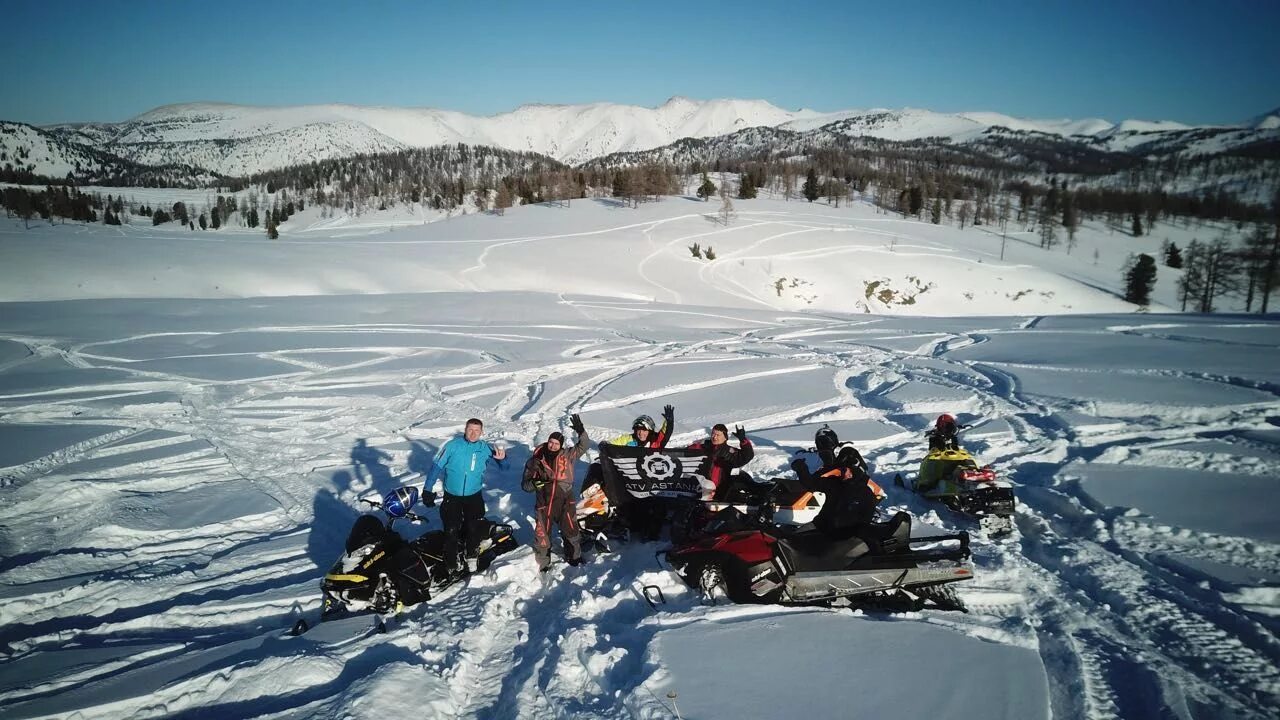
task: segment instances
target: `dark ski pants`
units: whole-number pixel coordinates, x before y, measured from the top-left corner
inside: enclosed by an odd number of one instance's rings
[[[564,547],[565,559],[570,562],[577,561],[581,556],[580,530],[576,518],[576,503],[571,482],[566,484],[550,483],[537,491],[537,495],[534,549],[539,568],[546,568],[550,562],[550,537],[553,524],[559,527]]]
[[[486,510],[481,493],[463,496],[452,495],[446,492],[440,507],[440,515],[445,537],[444,550],[445,562],[452,571],[466,566],[463,556],[464,549],[474,546],[481,538],[467,538],[467,531],[470,521],[483,518]]]

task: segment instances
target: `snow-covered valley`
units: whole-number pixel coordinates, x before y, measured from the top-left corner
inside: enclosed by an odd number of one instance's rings
[[[1164,226],[1140,239],[1087,223],[1073,254],[1041,251],[1030,233],[1011,232],[1003,262],[998,234],[902,220],[860,203],[844,208],[776,200],[736,201],[736,216],[722,224],[712,204],[674,197],[633,210],[601,198],[419,225],[298,215],[274,242],[255,232],[15,223],[0,226],[0,709],[4,717],[379,717],[406,712],[445,717],[784,717],[1271,717],[1280,699],[1280,540],[1272,513],[1280,480],[1280,328],[1274,316],[1176,315],[1172,271],[1161,266],[1151,316],[1120,300],[1120,266],[1130,252],[1153,252],[1166,237],[1181,244],[1205,229]],[[925,450],[921,432],[942,411],[974,424],[965,443],[1017,486],[1016,532],[1004,539],[974,538],[976,580],[956,585],[969,614],[706,605],[653,558],[661,543],[629,543],[542,591],[530,549],[533,506],[517,471],[533,447],[579,412],[595,438],[617,433],[667,402],[677,407],[677,444],[701,439],[712,422],[743,423],[757,446],[753,475],[781,475],[823,422],[859,445],[888,494],[885,510],[906,509],[922,527],[976,531],[974,523],[892,486],[894,473],[914,473]],[[294,619],[319,608],[318,580],[340,553],[360,496],[414,479],[469,416],[484,417],[489,438],[506,440],[517,463],[487,477],[488,514],[514,522],[522,547],[435,601],[404,610],[383,633],[331,644],[283,634]],[[352,464],[357,439],[387,454],[381,462]],[[657,584],[668,602],[652,609],[639,591]],[[715,260],[694,258],[691,244],[715,247]]]

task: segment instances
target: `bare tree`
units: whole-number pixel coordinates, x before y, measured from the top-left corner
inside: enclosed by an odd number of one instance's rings
[[[720,180],[720,187],[719,192],[722,203],[718,213],[722,224],[728,226],[732,217],[734,212],[734,208],[730,198],[727,179],[725,173],[721,173]]]
[[[1265,270],[1262,275],[1260,312],[1264,314],[1268,312],[1269,297],[1280,282],[1280,189],[1277,189],[1272,207],[1274,226],[1273,237]]]
[[[494,203],[494,208],[497,215],[504,215],[506,209],[512,206],[513,202],[512,194],[506,182],[500,180],[497,184],[497,191]]]

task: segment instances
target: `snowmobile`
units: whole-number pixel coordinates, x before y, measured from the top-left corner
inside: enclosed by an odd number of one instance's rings
[[[1012,517],[1016,503],[1011,484],[998,479],[995,470],[989,465],[979,467],[971,455],[957,443],[953,434],[948,440],[936,443],[922,461],[918,474],[907,483],[900,474],[895,477],[895,485],[908,488],[926,498],[939,501],[956,512],[978,518],[983,532],[989,535],[1000,535],[1013,531]]]
[[[777,478],[758,482],[746,473],[735,469],[727,481],[733,484],[718,500],[708,498],[671,503],[670,516],[672,538],[683,538],[698,531],[712,517],[728,509],[733,509],[745,514],[761,513],[769,522],[781,525],[799,526],[811,521],[822,508],[823,494],[810,492],[801,487],[795,479]],[[614,542],[629,540],[630,530],[614,509],[601,484],[595,483],[585,488],[577,504],[577,520],[585,538],[591,541],[599,552],[610,552]],[[884,491],[872,481],[871,486],[879,501],[885,498]]]
[[[799,605],[841,602],[903,610],[930,608],[964,611],[964,606],[949,584],[973,578],[968,533],[911,537],[911,516],[901,511],[887,522],[865,525],[854,538],[832,539],[810,527],[788,531],[732,509],[719,514],[700,536],[665,551],[666,560],[685,583],[713,601],[720,592],[734,602]]]
[[[589,543],[599,552],[606,553],[611,552],[614,541],[626,542],[630,536],[630,530],[613,508],[600,482],[595,482],[584,488],[576,507],[576,518],[585,543]]]
[[[323,595],[322,619],[338,614],[368,610],[379,613],[385,613],[429,600],[434,592],[438,592],[464,576],[460,572],[450,573],[444,554],[445,534],[443,530],[431,531],[411,541],[406,541],[394,527],[397,519],[422,524],[426,519],[408,510],[419,500],[417,488],[401,487],[388,493],[380,500],[364,498],[360,500],[386,516],[385,523],[378,514],[366,513],[357,519],[346,541],[345,551],[320,582]],[[510,526],[485,519],[471,520],[467,537],[473,542],[465,550],[469,566],[474,561],[474,571],[484,571],[497,556],[509,552],[518,546]]]

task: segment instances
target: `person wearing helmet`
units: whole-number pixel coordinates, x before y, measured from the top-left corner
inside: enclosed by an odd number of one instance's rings
[[[534,550],[540,572],[550,568],[550,537],[553,526],[558,526],[564,546],[565,558],[570,565],[582,564],[580,531],[576,518],[576,505],[573,499],[574,464],[586,451],[590,441],[579,415],[573,414],[569,422],[576,435],[576,444],[569,448],[564,447],[562,433],[554,432],[549,435],[547,441],[537,447],[525,465],[522,487],[525,491],[536,493],[536,512]]]
[[[877,502],[862,458],[852,444],[846,443],[840,447],[832,465],[822,467],[816,475],[810,471],[804,459],[798,458],[791,463],[791,467],[807,491],[825,493],[824,505],[812,522],[815,528],[825,536],[833,540],[847,539],[857,534],[860,528],[871,522],[874,517]]]
[[[655,424],[654,420],[648,415],[642,415],[633,420],[631,433],[618,436],[605,442],[615,445],[656,448],[666,447],[674,428],[674,407],[669,404],[664,407],[663,416],[664,421],[660,430]]]
[[[818,455],[823,467],[833,466],[836,458],[836,453],[841,443],[835,431],[826,423],[815,433],[814,450]]]
[[[926,432],[930,450],[946,450],[958,448],[957,434],[958,426],[953,415],[943,413],[936,419],[934,427]]]
[[[613,445],[658,449],[667,447],[674,428],[674,407],[668,403],[663,410],[663,424],[659,429],[651,416],[639,415],[632,423],[632,432],[602,442]],[[656,540],[666,515],[667,505],[658,498],[634,499],[627,503],[626,526],[638,532],[646,540]],[[603,469],[597,461],[590,466],[581,489],[584,494],[594,485],[600,485],[607,497],[618,490],[605,487]]]

